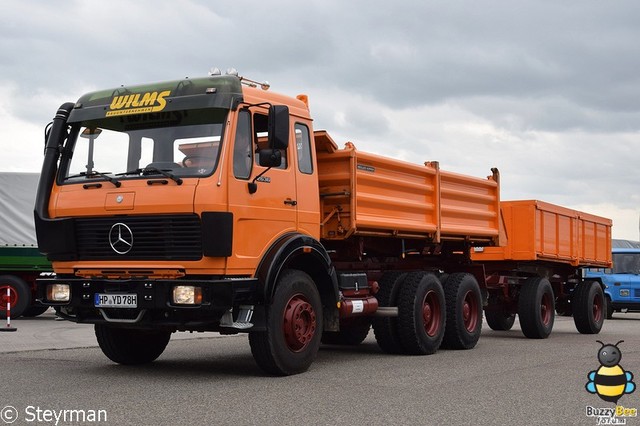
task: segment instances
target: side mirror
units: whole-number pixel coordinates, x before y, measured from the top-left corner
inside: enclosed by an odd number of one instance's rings
[[[287,106],[281,105],[273,105],[269,107],[268,123],[268,127],[269,141],[268,139],[269,148],[277,150],[280,149],[287,149],[289,142],[289,111]]]
[[[265,167],[280,167],[282,160],[282,156],[280,150],[276,149],[263,149],[258,152],[259,158],[259,162],[260,166]]]

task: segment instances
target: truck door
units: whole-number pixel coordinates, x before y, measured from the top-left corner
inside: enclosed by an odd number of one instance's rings
[[[269,170],[256,181],[257,191],[251,195],[247,184],[267,169],[258,164],[255,153],[257,149],[266,147],[268,118],[266,110],[253,110],[243,109],[238,111],[237,120],[232,140],[233,146],[228,152],[229,210],[233,215],[233,255],[227,261],[227,274],[252,274],[260,261],[264,252],[281,234],[297,230],[297,207],[295,169],[290,163],[292,146],[282,152],[282,163],[280,167],[274,167]]]

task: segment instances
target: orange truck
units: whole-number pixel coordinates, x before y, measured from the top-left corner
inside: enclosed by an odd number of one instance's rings
[[[314,131],[306,96],[289,97],[269,92],[267,86],[236,75],[213,76],[92,92],[61,106],[46,133],[45,156],[35,204],[35,221],[39,247],[52,263],[57,276],[38,280],[38,299],[69,321],[94,324],[98,344],[107,357],[120,364],[150,363],[163,353],[173,331],[248,333],[251,351],[258,366],[270,374],[287,375],[307,371],[322,344],[360,344],[372,328],[379,346],[388,353],[430,354],[442,347],[472,349],[480,337],[485,309],[490,327],[504,330],[517,312],[527,337],[544,338],[552,329],[556,303],[570,305],[580,333],[599,333],[603,320],[603,292],[599,284],[581,279],[580,267],[610,265],[610,220],[573,214],[571,227],[558,227],[555,237],[560,254],[548,256],[545,244],[521,255],[510,243],[524,244],[551,230],[546,223],[516,221],[500,198],[499,173],[495,168],[487,179],[441,171],[436,161],[418,165],[359,151],[350,142],[341,150],[325,131]],[[582,239],[566,240],[583,231]]]

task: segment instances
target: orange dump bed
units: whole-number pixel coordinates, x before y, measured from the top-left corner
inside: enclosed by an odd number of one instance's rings
[[[612,220],[536,200],[527,200],[523,201],[502,201],[502,213],[507,235],[507,244],[503,247],[486,247],[472,253],[472,259],[479,262],[490,261],[534,261],[538,260],[568,263],[575,266],[607,267],[611,265],[611,234]]]
[[[345,239],[355,235],[366,236],[386,236],[429,239],[435,241],[466,239],[480,244],[497,244],[500,230],[499,207],[499,188],[497,171],[487,179],[471,177],[449,172],[440,171],[437,162],[418,165],[359,151],[349,142],[344,149],[339,149],[325,132],[316,132],[316,140],[321,206],[322,238],[333,240]]]

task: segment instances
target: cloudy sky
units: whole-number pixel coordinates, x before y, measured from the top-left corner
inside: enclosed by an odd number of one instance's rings
[[[43,129],[63,101],[75,101],[84,92],[107,87],[206,75],[210,67],[235,68],[247,78],[270,81],[272,90],[289,94],[308,93],[316,129],[327,129],[340,145],[351,140],[360,149],[419,163],[438,160],[442,169],[485,177],[493,166],[501,169],[502,199],[539,199],[613,218],[613,237],[639,240],[640,186],[640,1],[465,0],[350,1],[340,0],[224,1],[171,0],[47,1],[23,0],[0,2],[0,139],[5,171],[38,171],[42,157]]]

